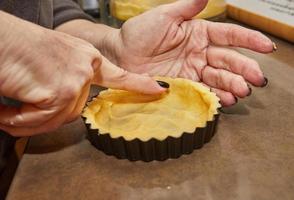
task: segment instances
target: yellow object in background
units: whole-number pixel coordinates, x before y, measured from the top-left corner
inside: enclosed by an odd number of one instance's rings
[[[110,7],[112,16],[119,20],[124,21],[125,21],[130,18],[138,15],[146,11],[159,5],[174,2],[177,0],[111,0],[111,2]],[[225,0],[209,0],[207,7],[198,15],[197,14],[196,18],[205,18],[205,19],[214,17],[220,15],[224,13],[226,9],[226,5]]]
[[[226,4],[225,0],[209,0],[207,5],[205,9],[195,17],[198,18],[207,19],[212,18],[218,16],[224,13],[225,13],[226,9]]]

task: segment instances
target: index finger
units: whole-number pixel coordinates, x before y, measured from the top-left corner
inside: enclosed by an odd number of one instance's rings
[[[208,22],[208,26],[207,28],[208,32],[208,36],[210,40],[213,44],[220,45],[239,47],[246,48],[257,52],[264,53],[268,53],[273,52],[274,48],[275,50],[274,44],[270,39],[263,34],[257,31],[248,29],[238,25],[226,23],[224,23]]]

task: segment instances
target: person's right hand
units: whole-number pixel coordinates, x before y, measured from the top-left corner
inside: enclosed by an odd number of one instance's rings
[[[0,25],[7,28],[0,30],[0,36],[2,44],[0,44],[0,95],[18,100],[24,103],[19,108],[2,105],[0,103],[0,129],[1,129],[15,136],[23,136],[36,134],[54,130],[66,122],[70,121],[78,117],[84,106],[88,96],[91,82],[106,87],[122,89],[149,94],[158,94],[165,91],[150,77],[129,73],[122,69],[115,66],[105,58],[90,44],[84,41],[59,32],[51,31],[21,20],[0,11]]]

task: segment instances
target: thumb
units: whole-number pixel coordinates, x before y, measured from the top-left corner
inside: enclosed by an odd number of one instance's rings
[[[168,4],[166,5],[167,11],[171,15],[176,18],[183,18],[184,20],[188,20],[195,16],[199,13],[206,7],[208,0],[179,0],[174,3]]]
[[[161,87],[155,80],[148,76],[141,75],[133,73],[128,72],[112,64],[109,60],[102,56],[99,57],[102,59],[95,59],[92,65],[95,72],[95,76],[93,82],[98,85],[109,88],[116,89],[126,90],[146,94],[158,94],[162,93],[166,91],[166,89]]]

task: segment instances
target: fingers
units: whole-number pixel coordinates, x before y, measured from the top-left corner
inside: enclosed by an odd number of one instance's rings
[[[36,115],[30,118],[28,117],[28,113],[24,112],[20,114],[19,112],[18,115],[23,117],[19,120],[13,116],[8,117],[3,119],[7,119],[3,122],[5,123],[0,122],[0,129],[5,131],[9,133],[14,136],[20,137],[25,136],[30,136],[38,134],[55,130],[63,124],[75,118],[79,115],[86,100],[85,99],[87,95],[83,94],[80,98],[75,98],[72,102],[68,102],[67,107],[61,110],[53,115],[54,117],[49,118],[42,115],[42,111],[32,111],[34,112],[29,114]],[[4,116],[3,116],[1,112],[0,117],[2,120]],[[18,111],[13,111],[12,114],[17,112]]]
[[[131,91],[140,93],[149,94],[159,94],[165,92],[167,89],[160,87],[156,81],[150,77],[128,72],[116,66],[109,61],[104,57],[102,55],[102,61],[96,60],[93,63],[95,71],[94,83],[98,85],[115,89],[119,89]]]
[[[21,127],[10,125],[8,125],[0,124],[0,130],[4,130],[5,131],[13,136],[18,137],[31,136],[46,132],[52,131],[55,130],[62,125],[64,121],[61,120],[61,117],[57,117],[59,118],[53,118],[47,122],[41,125],[33,127],[26,127],[28,126]]]
[[[35,126],[40,124],[43,123],[49,119],[54,115],[54,110],[43,110],[34,106],[35,105],[26,104],[24,104],[19,108],[9,106],[5,106],[1,105],[0,108],[1,108],[0,119],[0,123],[5,125],[16,126]]]
[[[262,86],[264,85],[266,81],[262,71],[261,70],[258,64],[255,60],[249,58],[233,50],[214,46],[212,46],[208,48],[207,52],[207,56],[208,64],[213,67],[227,70],[239,75],[243,76],[247,81],[256,86]]]
[[[15,136],[28,136],[50,131],[55,129],[65,123],[69,116],[72,116],[73,111],[79,99],[79,95],[76,95],[71,98],[66,98],[65,101],[62,105],[64,107],[51,105],[47,106],[40,104],[40,106],[23,103],[19,108],[0,105],[1,112],[0,115],[0,129],[4,130],[11,134]]]
[[[66,123],[68,123],[76,119],[81,113],[86,104],[90,91],[90,83],[88,83],[83,89],[81,93],[81,95],[77,101],[76,104],[75,108],[73,110],[69,116],[66,121]]]
[[[261,33],[257,31],[251,30],[238,25],[224,23],[208,22],[207,21],[208,25],[207,27],[209,40],[214,44],[219,45],[226,45],[237,47],[241,47],[253,50],[254,51],[264,53],[269,53],[273,51],[274,50],[274,46],[272,41],[267,37]]]
[[[238,99],[231,93],[220,89],[215,88],[211,88],[211,91],[215,93],[216,93],[216,95],[220,98],[220,102],[222,105],[222,106],[226,107],[231,106],[237,103]]]
[[[75,104],[75,100],[72,101],[74,102],[67,102],[66,106],[64,106],[64,108],[57,107],[59,108],[54,108],[54,106],[49,108],[43,109],[39,108],[36,106],[28,104],[23,103],[21,107],[19,108],[1,105],[0,107],[1,111],[0,116],[0,124],[5,125],[16,127],[36,127],[41,125],[45,123],[50,120],[50,119],[55,117],[61,113],[66,113],[65,110],[73,110]]]
[[[184,20],[188,20],[195,16],[203,10],[207,4],[208,0],[180,0],[182,1],[177,1],[174,3],[169,4],[162,6],[162,8],[166,8],[166,11],[168,15],[176,18],[181,18]]]
[[[11,123],[8,124],[4,123],[0,123],[0,129],[5,131],[16,137],[30,136],[56,129],[57,128],[65,121],[60,117],[64,118],[62,115],[58,116],[58,118],[51,118],[50,120],[43,123],[39,124],[41,121],[36,120],[35,122],[27,121],[26,122],[27,118],[22,118],[24,119],[20,122],[16,122],[12,121],[15,120],[12,118],[8,118],[7,121]],[[52,121],[53,121],[54,119],[54,123],[48,123]],[[20,126],[23,124],[25,126]],[[33,125],[34,126],[29,126],[29,125]]]
[[[208,66],[206,66],[202,71],[202,80],[203,82],[211,87],[219,89],[230,92],[231,93],[235,96],[243,98],[244,97],[248,96],[251,92],[251,91],[243,77],[239,75],[234,74],[228,71],[221,69],[216,69],[212,67]]]
[[[0,129],[5,131],[9,133],[14,136],[20,137],[25,136],[30,136],[46,132],[57,129],[57,128],[63,124],[67,118],[68,114],[72,112],[73,108],[73,103],[69,103],[68,107],[56,113],[56,111],[53,116],[49,118],[42,115],[42,111],[34,111],[28,115],[30,111],[20,113],[16,110],[11,109],[13,114],[14,113],[17,117],[17,115],[22,117],[15,118],[14,116],[8,116],[4,122],[5,123],[0,122]],[[0,116],[2,119],[6,116],[1,113]],[[30,117],[30,116],[32,115],[36,115],[32,117]],[[36,118],[39,116],[41,118]],[[22,120],[17,119],[19,118],[21,119]],[[31,120],[36,120],[34,121]]]
[[[238,101],[238,100],[232,93],[219,89],[211,87],[204,83],[202,83],[203,85],[207,87],[213,92],[220,98],[220,102],[222,106],[226,107],[231,106],[237,103]]]

